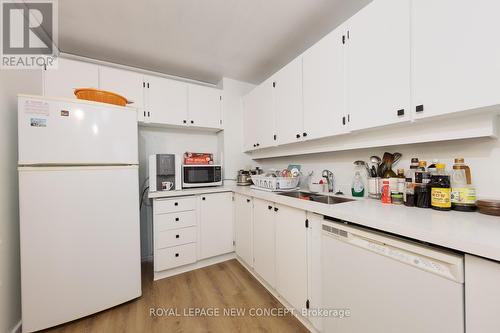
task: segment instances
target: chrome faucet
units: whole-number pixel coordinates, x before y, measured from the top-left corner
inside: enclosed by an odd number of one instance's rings
[[[332,172],[329,170],[326,169],[322,171],[322,177],[327,178],[328,192],[334,192],[334,179],[333,172]]]

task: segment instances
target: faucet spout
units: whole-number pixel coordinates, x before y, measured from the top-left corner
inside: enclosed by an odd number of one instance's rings
[[[327,178],[328,192],[334,192],[334,179],[333,172],[332,172],[329,170],[326,169],[322,171],[322,177]]]

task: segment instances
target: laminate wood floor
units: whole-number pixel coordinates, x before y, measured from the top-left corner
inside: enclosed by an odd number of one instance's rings
[[[132,301],[87,317],[43,331],[49,333],[155,333],[229,332],[309,332],[293,315],[277,316],[268,315],[258,316],[258,309],[283,309],[283,305],[279,302],[235,259],[179,275],[153,282],[152,263],[144,263],[142,267],[142,297]],[[160,315],[163,308],[170,312],[163,316],[150,316],[150,308],[155,309]],[[224,309],[240,310],[239,315],[224,315]],[[209,316],[210,309],[218,309],[219,316]],[[198,311],[207,310],[202,316],[189,311]]]

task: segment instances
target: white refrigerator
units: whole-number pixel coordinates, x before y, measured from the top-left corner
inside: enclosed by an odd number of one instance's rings
[[[18,99],[18,145],[22,304],[22,332],[32,332],[57,325],[89,315],[139,297],[141,290],[137,116],[134,110],[100,103],[35,96],[20,95]]]

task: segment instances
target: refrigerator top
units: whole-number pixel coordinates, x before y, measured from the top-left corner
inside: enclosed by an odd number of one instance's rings
[[[138,164],[138,138],[137,113],[135,109],[99,103],[85,101],[37,96],[19,95],[18,100],[18,133],[19,165],[133,165]]]

